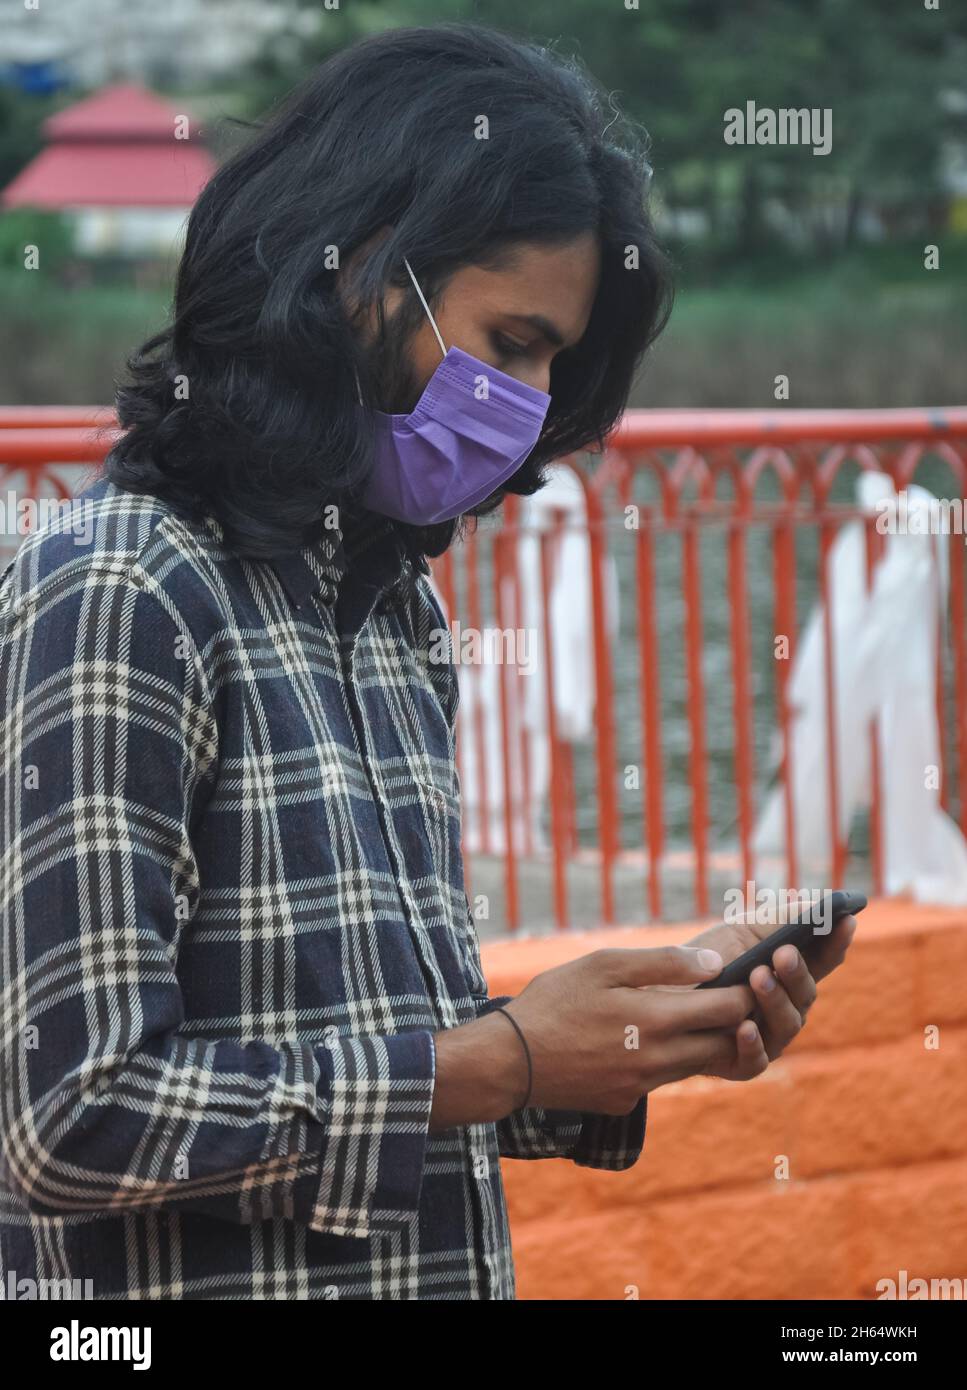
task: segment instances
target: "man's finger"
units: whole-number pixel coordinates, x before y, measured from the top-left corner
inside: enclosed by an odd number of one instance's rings
[[[778,980],[784,987],[791,1002],[804,1018],[817,996],[815,981],[801,953],[794,946],[785,946],[778,949],[773,956],[773,964]]]
[[[650,1028],[657,1033],[675,1033],[734,1027],[750,1014],[755,1005],[755,997],[748,985],[736,985],[725,988],[705,991],[671,989],[662,987],[647,991],[647,996],[636,990],[628,996],[629,1017],[635,1018],[640,1010],[644,1018],[646,1013]]]
[[[824,978],[843,963],[848,949],[855,935],[857,924],[856,917],[848,916],[839,921],[828,936],[816,936],[804,950],[808,965],[815,980]]]
[[[802,1029],[805,1015],[796,1005],[784,985],[780,983],[768,966],[762,966],[753,971],[750,981],[758,1002],[756,1013],[766,1041],[766,1049],[771,1060],[775,1059]]]

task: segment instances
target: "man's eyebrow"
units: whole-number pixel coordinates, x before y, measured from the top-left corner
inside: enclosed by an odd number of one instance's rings
[[[538,331],[554,346],[561,348],[564,344],[564,338],[560,331],[555,324],[542,315],[531,315],[511,314],[506,317],[526,323]]]

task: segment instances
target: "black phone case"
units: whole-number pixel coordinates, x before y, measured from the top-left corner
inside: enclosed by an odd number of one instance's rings
[[[799,919],[784,924],[769,936],[728,964],[719,975],[698,985],[696,989],[721,988],[747,983],[752,972],[759,964],[771,964],[773,953],[784,944],[791,944],[801,950],[815,940],[818,926],[825,928],[829,922],[829,930],[842,916],[858,914],[867,904],[867,899],[861,895],[838,890],[829,895],[828,911],[824,912],[825,902]]]

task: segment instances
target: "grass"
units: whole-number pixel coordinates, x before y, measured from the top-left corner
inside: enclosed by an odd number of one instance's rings
[[[774,407],[777,375],[788,375],[791,407],[878,407],[962,402],[965,398],[963,363],[967,355],[967,241],[941,249],[941,269],[924,270],[922,247],[874,248],[867,254],[855,254],[827,265],[786,263],[784,278],[778,278],[775,262],[732,270],[694,284],[682,278],[671,323],[657,345],[632,405]]]

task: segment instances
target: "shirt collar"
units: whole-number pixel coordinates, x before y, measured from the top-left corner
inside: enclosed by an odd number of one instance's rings
[[[341,543],[337,542],[335,546],[329,549],[311,545],[299,550],[284,552],[274,556],[271,563],[293,605],[298,609],[306,603],[311,595],[318,593],[325,603],[331,603],[335,600],[338,584],[346,569],[346,560]]]
[[[335,603],[341,581],[351,567],[365,587],[383,592],[398,580],[405,564],[404,548],[389,520],[382,520],[373,526],[345,538],[337,529],[320,540],[298,550],[281,552],[272,558],[271,563],[292,603],[297,609],[302,607],[312,594],[318,594],[325,604]]]

